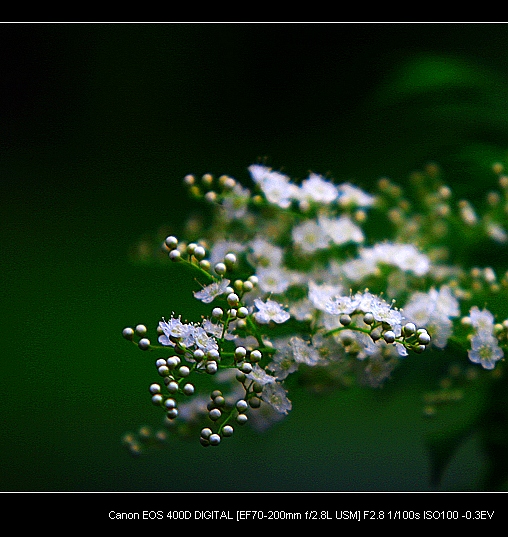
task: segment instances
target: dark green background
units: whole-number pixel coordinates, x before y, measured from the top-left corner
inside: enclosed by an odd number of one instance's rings
[[[355,390],[314,398],[299,390],[292,394],[293,410],[287,420],[260,436],[245,430],[216,449],[204,450],[196,443],[174,441],[169,449],[132,459],[119,443],[122,434],[144,425],[159,426],[161,415],[150,405],[147,387],[156,378],[152,359],[121,339],[121,328],[141,322],[154,328],[160,317],[174,310],[192,312],[190,289],[174,267],[133,265],[128,253],[138,240],[165,225],[177,231],[193,207],[180,183],[186,173],[227,173],[247,183],[247,167],[259,157],[301,179],[311,170],[367,187],[382,175],[403,183],[410,172],[431,160],[442,164],[452,185],[473,196],[489,187],[489,174],[481,167],[505,156],[508,128],[504,106],[508,87],[508,28],[502,24],[4,24],[0,25],[0,122],[1,336],[0,491],[152,491],[156,490],[429,491],[429,464],[422,440],[430,425],[421,416],[421,390],[436,387],[424,357],[411,357],[382,392]],[[476,437],[471,436],[448,467],[440,490],[475,490],[485,462]],[[418,59],[451,82],[419,95],[410,66]],[[442,415],[434,427],[446,427],[474,409],[474,401]]]

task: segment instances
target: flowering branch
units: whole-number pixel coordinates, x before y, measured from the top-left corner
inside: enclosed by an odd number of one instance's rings
[[[508,209],[508,181],[499,165],[495,167],[501,191],[489,193],[486,212],[479,216],[469,201],[453,199],[453,192],[440,179],[435,165],[412,177],[411,197],[386,178],[379,181],[377,192],[369,194],[349,183],[339,184],[313,172],[300,183],[260,163],[248,167],[253,185],[251,190],[229,176],[204,175],[200,181],[189,175],[184,180],[191,195],[213,208],[213,219],[201,228],[195,221],[184,241],[172,235],[162,240],[162,249],[171,262],[190,266],[202,288],[193,293],[194,299],[210,306],[209,315],[196,322],[183,321],[180,315],[158,321],[157,344],[150,342],[145,325],[125,328],[122,335],[143,350],[157,353],[155,364],[161,381],[149,385],[152,404],[163,409],[167,428],[183,434],[193,430],[203,446],[215,446],[247,422],[259,430],[284,417],[292,408],[285,381],[292,374],[305,371],[307,383],[313,384],[312,371],[326,372],[339,385],[354,374],[359,383],[373,387],[383,386],[401,361],[411,354],[419,355],[428,349],[445,349],[452,340],[462,348],[465,360],[490,372],[503,360],[508,341],[508,322],[486,308],[490,297],[507,295],[508,275],[498,278],[493,267],[466,267],[463,252],[480,240],[504,245],[508,240],[506,217]],[[140,442],[131,435],[125,440],[132,452],[139,452]],[[460,235],[462,249],[456,249],[454,239]],[[386,236],[377,238],[381,229]]]

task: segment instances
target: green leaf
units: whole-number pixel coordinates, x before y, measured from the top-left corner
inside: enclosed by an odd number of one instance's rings
[[[445,407],[440,408],[435,421],[425,436],[424,442],[429,455],[430,469],[430,481],[433,488],[439,487],[447,467],[463,443],[474,433],[480,431],[484,424],[487,410],[490,403],[490,394],[493,378],[484,371],[479,371],[480,375],[468,385],[462,387],[463,396],[460,401],[450,403]]]
[[[444,430],[430,434],[426,439],[425,444],[429,454],[430,466],[430,483],[433,488],[438,488],[446,469],[457,451],[461,445],[472,433],[475,428],[473,424],[467,424],[463,427],[455,430]]]
[[[461,94],[464,100],[470,103],[481,95],[484,101],[489,101],[500,96],[500,92],[506,94],[506,80],[495,72],[466,60],[456,57],[433,55],[422,55],[410,58],[401,64],[378,90],[376,96],[379,104],[393,102],[414,97],[422,98],[426,94],[438,94],[442,96],[444,92],[451,92],[459,90],[468,90]]]

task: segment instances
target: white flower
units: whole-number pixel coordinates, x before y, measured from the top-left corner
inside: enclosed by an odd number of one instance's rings
[[[326,249],[329,245],[330,239],[323,228],[315,220],[306,220],[303,222],[293,227],[292,232],[292,236],[293,242],[301,248],[301,250],[307,253],[311,253],[321,249]]]
[[[285,415],[278,412],[270,405],[262,401],[260,407],[254,412],[250,413],[249,418],[249,424],[251,428],[258,432],[264,432],[275,423],[285,419]]]
[[[249,200],[250,200],[251,192],[240,184],[236,183],[233,189],[227,193],[222,203],[222,206],[225,211],[227,218],[231,220],[243,218],[246,214]]]
[[[216,297],[221,295],[225,293],[228,286],[229,286],[230,280],[226,279],[220,279],[222,280],[213,283],[194,293],[194,297],[199,300],[205,303],[209,303],[213,301]]]
[[[369,207],[373,205],[375,201],[375,197],[371,196],[360,189],[348,183],[344,183],[338,187],[339,195],[339,201],[340,205],[345,206],[353,206],[361,208],[364,207]]]
[[[168,323],[166,321],[162,321],[160,322],[159,323],[159,327],[163,330],[163,334],[159,335],[158,340],[159,343],[164,346],[175,346],[175,344],[170,338],[170,331]]]
[[[333,330],[342,326],[340,322],[339,314],[334,314],[324,311],[319,317],[318,321],[320,327],[327,331]]]
[[[367,356],[371,356],[379,353],[379,348],[369,335],[362,332],[358,332],[353,330],[345,330],[338,335],[339,342],[344,338],[352,342],[349,346],[349,351],[354,352],[358,360],[364,360]]]
[[[376,321],[388,323],[396,333],[396,335],[400,334],[400,330],[403,318],[401,312],[388,303],[380,297],[367,292],[363,294],[358,293],[354,296],[358,302],[358,309],[365,313],[372,313]]]
[[[249,170],[254,181],[258,184],[268,201],[282,208],[288,208],[291,204],[293,198],[297,187],[287,176],[279,172],[273,171],[268,167],[260,165],[251,165]]]
[[[323,332],[317,331],[312,337],[312,343],[315,349],[317,349],[321,363],[325,364],[329,362],[338,362],[343,360],[346,356],[344,346],[340,343],[336,337],[328,337],[323,334]]]
[[[443,286],[438,290],[432,287],[429,291],[429,296],[434,303],[439,314],[449,317],[456,317],[460,315],[460,310],[458,301],[448,286]]]
[[[272,244],[262,237],[256,236],[249,244],[249,249],[251,252],[248,257],[250,263],[255,266],[279,266],[283,260],[283,251],[281,247]]]
[[[325,312],[335,315],[348,314],[352,314],[357,308],[359,301],[354,299],[350,296],[335,296],[330,298],[325,302],[324,309]]]
[[[266,166],[258,164],[254,164],[250,166],[249,165],[248,169],[250,173],[251,177],[256,184],[261,184],[264,179],[268,174],[272,173],[272,169]]]
[[[351,218],[347,215],[332,219],[322,215],[318,219],[320,225],[328,236],[335,244],[340,245],[351,242],[358,243],[362,243],[364,240],[364,236],[363,232],[359,226],[353,222]]]
[[[371,357],[364,371],[364,375],[363,382],[373,388],[378,388],[390,377],[397,363],[395,360],[386,360],[380,353]]]
[[[287,414],[291,410],[292,406],[291,401],[287,397],[287,393],[285,389],[277,382],[265,384],[261,393],[261,399],[272,407],[277,411],[282,414]]]
[[[166,320],[159,322],[159,326],[162,330],[163,334],[159,336],[158,340],[161,345],[168,346],[175,346],[173,339],[178,339],[184,346],[189,347],[193,345],[194,341],[194,332],[195,328],[192,324],[182,323],[179,316],[178,318],[171,317],[168,323]]]
[[[299,321],[311,321],[314,315],[315,309],[311,301],[305,298],[290,304],[290,315],[294,318]]]
[[[478,218],[474,209],[470,202],[464,200],[459,201],[459,206],[460,214],[462,219],[467,225],[472,226],[478,222]]]
[[[498,340],[493,336],[483,332],[473,335],[471,341],[471,349],[468,350],[468,355],[471,362],[481,364],[484,369],[490,370],[494,368],[497,361],[503,358],[503,352],[498,344]]]
[[[489,283],[495,283],[497,278],[494,269],[491,267],[485,267],[483,270],[483,276],[486,282]]]
[[[472,327],[475,329],[476,333],[484,335],[492,336],[494,328],[494,316],[490,311],[486,309],[480,310],[477,306],[473,306],[470,310],[469,317],[470,318]]]
[[[205,318],[202,322],[202,327],[204,328],[207,333],[216,338],[220,338],[222,335],[223,331],[223,327],[221,324],[217,324],[213,323],[210,319]]]
[[[403,314],[406,321],[410,321],[421,327],[425,327],[432,337],[432,344],[439,348],[444,348],[452,332],[453,326],[451,318],[459,315],[459,308],[457,299],[452,294],[450,288],[444,286],[438,291],[433,288],[427,293],[419,292],[413,293],[403,309]]]
[[[194,339],[195,345],[206,353],[211,350],[218,350],[218,345],[215,339],[207,333],[207,331],[202,327],[195,327],[194,334]]]
[[[326,180],[321,176],[315,173],[311,173],[307,179],[302,181],[300,192],[300,198],[310,200],[318,203],[329,204],[336,200],[339,194],[336,186],[331,182]]]
[[[290,339],[290,344],[293,354],[294,358],[297,363],[303,363],[310,366],[316,365],[319,361],[319,356],[318,352],[311,344],[296,336],[295,336]]]
[[[269,299],[264,302],[259,298],[254,300],[254,304],[259,311],[254,314],[257,322],[261,324],[267,324],[271,321],[279,324],[285,322],[290,318],[290,314],[283,309],[281,305],[276,302]]]
[[[342,292],[342,288],[334,285],[324,284],[318,284],[311,280],[308,284],[308,298],[311,303],[315,308],[320,310],[325,311],[325,306],[328,300],[336,296]]]
[[[275,377],[272,376],[265,372],[265,370],[261,368],[258,364],[255,364],[251,372],[246,374],[246,378],[258,384],[263,387],[271,383],[275,383],[276,381]]]
[[[398,342],[395,342],[395,347],[399,356],[404,357],[406,357],[408,354],[407,350],[404,345]]]
[[[397,245],[397,246],[392,253],[394,261],[394,264],[402,270],[407,272],[411,272],[419,276],[423,276],[429,271],[430,265],[430,259],[424,254],[420,253],[414,245]]]
[[[273,372],[274,376],[279,380],[283,380],[290,374],[294,372],[298,369],[298,365],[295,360],[293,354],[288,338],[282,338],[274,342],[274,346],[277,351],[274,355],[271,362],[267,366],[268,369]]]
[[[468,355],[471,362],[481,364],[484,369],[493,369],[497,361],[503,358],[503,350],[499,347],[497,338],[494,335],[494,315],[487,309],[480,310],[477,306],[473,306],[470,310],[469,315],[471,325],[474,329],[474,333],[471,339],[471,347],[468,351]]]
[[[426,255],[419,252],[415,246],[411,244],[393,244],[389,242],[377,244],[370,248],[363,248],[360,252],[361,258],[375,264],[384,264],[399,267],[402,271],[412,272],[418,276],[423,276],[430,270],[430,261]]]
[[[292,200],[292,190],[290,180],[281,174],[273,174],[263,181],[261,187],[265,196],[268,201],[284,209],[290,207]]]
[[[349,260],[343,263],[341,267],[341,271],[348,280],[352,282],[360,281],[365,278],[371,275],[376,273],[377,269],[376,261],[374,259],[362,258]]]
[[[435,310],[435,300],[428,293],[420,292],[415,292],[410,297],[403,309],[405,318],[409,321],[414,323],[417,326],[423,327],[428,324]]]
[[[500,224],[493,222],[488,222],[485,224],[486,226],[487,235],[497,242],[504,243],[508,241],[508,235],[504,229]]]
[[[268,266],[270,267],[259,267],[256,272],[256,276],[258,277],[258,287],[264,292],[278,294],[284,293],[291,283],[290,274],[284,267]]]

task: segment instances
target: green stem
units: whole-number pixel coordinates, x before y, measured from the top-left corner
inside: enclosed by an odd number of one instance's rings
[[[191,255],[190,254],[188,259],[182,258],[179,260],[191,267],[198,272],[207,279],[209,283],[212,283],[216,281],[216,278],[209,272],[202,268],[197,263],[197,259],[195,263],[192,259],[196,259]]]
[[[261,334],[260,334],[257,326],[250,315],[246,318],[246,321],[249,329],[251,333],[256,339],[261,348],[264,344]]]
[[[229,422],[233,417],[235,413],[238,414],[236,407],[233,407],[226,417],[222,422],[219,427],[217,431],[217,434],[221,434],[223,429]]]

